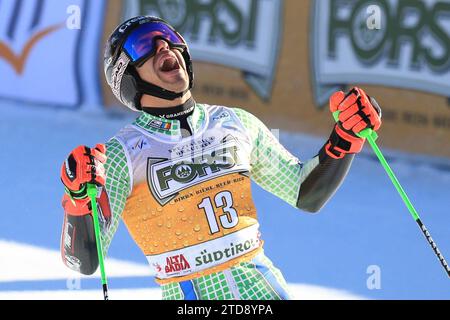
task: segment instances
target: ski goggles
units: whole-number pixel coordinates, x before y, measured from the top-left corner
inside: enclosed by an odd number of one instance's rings
[[[149,22],[142,25],[131,31],[131,32],[127,37],[122,47],[129,57],[132,64],[139,65],[156,53],[156,39],[162,39],[167,41],[170,47],[185,49],[186,48],[186,44],[183,38],[176,31],[166,24],[162,22]]]

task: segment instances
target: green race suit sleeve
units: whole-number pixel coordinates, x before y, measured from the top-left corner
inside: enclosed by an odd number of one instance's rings
[[[250,113],[237,107],[233,110],[247,131],[252,143],[251,162],[251,175],[253,180],[264,189],[280,198],[293,206],[309,212],[316,212],[320,210],[338,189],[346,175],[355,155],[347,155],[342,159],[337,160],[328,156],[322,147],[316,156],[304,163],[284,148],[272,133],[260,120]]]
[[[107,160],[105,165],[106,177],[106,181],[105,188],[108,195],[111,212],[111,222],[108,228],[103,230],[101,236],[104,256],[105,257],[113,237],[118,227],[126,202],[126,201],[131,189],[131,185],[129,169],[127,163],[127,157],[124,148],[116,138],[112,138],[106,145],[106,150]]]
[[[260,120],[250,113],[244,110],[235,107],[233,110],[247,130],[252,142],[251,163],[251,179],[264,189],[280,198],[293,206],[297,206],[297,202],[299,194],[299,189],[302,182],[307,176],[317,165],[319,161],[318,156],[305,163],[301,163],[299,159],[293,155],[283,147],[274,135]]]

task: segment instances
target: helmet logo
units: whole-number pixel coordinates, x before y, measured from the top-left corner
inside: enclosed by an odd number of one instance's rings
[[[121,100],[120,93],[120,89],[123,75],[127,67],[130,60],[129,59],[126,55],[125,53],[122,53],[118,59],[112,71],[111,78],[111,87],[113,92],[115,96]]]
[[[149,17],[147,16],[139,16],[125,22],[118,30],[120,33],[124,33],[128,28],[128,27],[132,26],[135,22],[137,22],[141,23],[142,20],[149,21]]]

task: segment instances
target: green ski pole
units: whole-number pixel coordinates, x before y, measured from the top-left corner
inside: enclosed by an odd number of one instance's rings
[[[433,250],[435,254],[444,268],[449,278],[450,276],[450,267],[434,241],[431,236],[431,235],[421,220],[418,213],[412,204],[393,171],[390,167],[387,161],[379,148],[376,142],[378,136],[376,132],[369,128],[367,128],[359,133],[358,136],[362,137],[367,139],[373,150],[401,197],[406,206]],[[334,120],[338,123],[340,111],[335,111],[333,114]]]
[[[97,205],[97,188],[94,184],[88,183],[87,186],[87,193],[91,201],[94,229],[98,257],[101,276],[102,286],[103,290],[104,300],[108,300],[108,291],[107,280],[104,265],[103,253],[101,240],[100,235],[101,234],[100,229],[98,214]]]

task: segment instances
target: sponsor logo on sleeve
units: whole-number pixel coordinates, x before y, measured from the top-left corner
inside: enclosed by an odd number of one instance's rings
[[[221,121],[230,120],[231,118],[230,113],[227,111],[223,111],[216,116],[215,116],[211,118],[215,121]]]

